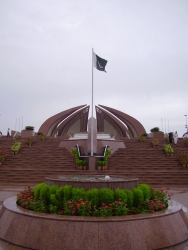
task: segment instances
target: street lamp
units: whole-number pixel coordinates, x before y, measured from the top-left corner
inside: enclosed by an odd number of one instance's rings
[[[187,119],[187,115],[183,115],[186,116],[186,123],[185,128],[187,128],[187,132],[188,132]]]

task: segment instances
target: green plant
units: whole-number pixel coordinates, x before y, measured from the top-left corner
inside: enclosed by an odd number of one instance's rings
[[[40,198],[41,196],[42,200],[45,200],[47,205],[49,205],[50,201],[50,195],[49,191],[50,189],[48,185],[46,184],[42,186],[40,192]]]
[[[185,141],[186,146],[188,146],[188,138],[187,138],[183,141]]]
[[[125,190],[125,191],[127,195],[127,206],[130,208],[132,208],[133,204],[133,192],[130,190]]]
[[[127,203],[128,197],[127,196],[127,192],[126,194],[125,190],[117,188],[116,188],[114,192],[114,199],[117,200],[121,200],[125,203]]]
[[[5,160],[6,156],[6,151],[0,151],[0,161],[1,163]]]
[[[170,143],[169,142],[169,137],[167,135],[165,138],[166,142]]]
[[[17,140],[19,136],[16,134],[13,138],[14,142],[15,141]]]
[[[174,151],[170,144],[165,144],[164,143],[163,148],[167,155],[170,155],[174,153]]]
[[[47,184],[45,183],[39,183],[41,184],[37,184],[34,188],[34,195],[35,199],[39,199],[41,190],[43,188],[41,187]]]
[[[133,206],[136,207],[140,206],[142,202],[143,203],[144,202],[144,198],[143,191],[142,190],[138,188],[135,188],[132,190],[133,194]]]
[[[91,205],[93,209],[95,205],[97,208],[99,205],[99,189],[95,188],[93,188],[87,191],[87,193],[88,200],[92,201],[91,202]]]
[[[51,187],[44,183],[42,183],[35,186],[34,191],[29,187],[19,193],[17,196],[16,204],[24,208],[35,211],[53,213],[63,215],[92,216],[100,216],[104,217],[109,216],[118,216],[130,214],[147,213],[152,213],[156,211],[162,210],[168,207],[168,202],[171,197],[172,196],[165,191],[161,190],[155,191],[146,184],[139,184],[137,189],[136,187],[132,190],[123,190],[117,189],[114,191],[110,189],[104,188],[102,190],[102,194],[100,189],[95,188],[87,191],[81,188],[74,188],[71,186],[57,187],[59,186],[51,186]],[[86,198],[78,198],[82,196]],[[99,198],[102,199],[99,202]],[[134,198],[134,204],[132,203]],[[127,203],[126,201],[126,197],[127,196]],[[119,197],[119,199],[115,199]]]
[[[43,134],[39,136],[39,140],[42,141],[44,141],[46,138]]]
[[[145,142],[146,140],[146,136],[143,136],[143,135],[139,137],[139,141],[141,142]]]
[[[152,132],[159,132],[160,128],[159,130],[159,127],[155,127],[150,130]]]
[[[151,194],[152,190],[151,187],[146,184],[140,184],[139,183],[138,188],[142,190],[144,197],[144,199],[150,199],[151,198]]]
[[[43,133],[39,131],[38,133],[37,131],[37,135],[43,135]]]
[[[179,160],[182,165],[187,165],[188,163],[188,154],[185,152],[181,152],[177,154],[177,156]]]
[[[87,198],[87,194],[85,189],[83,188],[72,188],[72,198],[70,199],[75,200],[83,199],[86,200]]]
[[[99,204],[106,203],[104,204],[109,204],[113,202],[114,200],[114,194],[113,190],[107,188],[103,188],[99,190]]]
[[[159,141],[157,139],[153,139],[152,142],[151,142],[154,147],[158,147],[159,145]]]
[[[70,200],[72,197],[72,186],[68,185],[64,186],[64,199],[66,200]]]
[[[12,145],[11,150],[12,152],[16,153],[20,150],[21,146],[22,143],[17,141]]]
[[[25,130],[34,130],[34,127],[32,126],[27,126],[26,125]]]
[[[25,143],[27,144],[25,145],[31,146],[33,142],[33,138],[31,137],[29,137],[27,138]]]
[[[100,159],[98,162],[97,160],[97,165],[100,166],[102,166],[102,161]]]
[[[142,136],[146,136],[147,138],[148,134],[147,133],[143,133]]]

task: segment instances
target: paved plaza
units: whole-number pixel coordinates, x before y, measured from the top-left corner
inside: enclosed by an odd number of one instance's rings
[[[184,212],[188,219],[188,188],[183,188],[171,187],[168,191],[169,194],[173,194],[172,199],[180,203]],[[0,209],[1,209],[3,201],[8,198],[15,196],[21,191],[24,190],[24,186],[16,186],[16,187],[6,185],[8,186],[0,186]],[[0,240],[0,250],[20,250],[29,249],[27,248],[26,248],[14,245],[7,242],[3,240]],[[188,250],[188,241],[186,242],[185,242],[180,245],[169,248],[167,248],[165,249],[172,250]],[[167,188],[165,187],[163,187],[160,189],[167,190]],[[60,249],[62,248],[58,249],[56,250],[62,250]],[[82,250],[86,250],[84,249],[79,249]],[[141,250],[143,249],[139,249],[137,250]]]

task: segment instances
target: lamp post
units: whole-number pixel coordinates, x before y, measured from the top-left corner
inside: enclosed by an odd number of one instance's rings
[[[187,132],[188,132],[187,119],[187,115],[183,115],[186,116],[186,123],[185,128],[187,128]]]

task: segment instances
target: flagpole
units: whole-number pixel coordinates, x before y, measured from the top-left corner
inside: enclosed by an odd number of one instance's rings
[[[92,108],[91,106],[92,111],[91,114],[92,112],[91,118],[92,116],[91,123],[91,156],[93,156],[93,47],[92,49]]]

